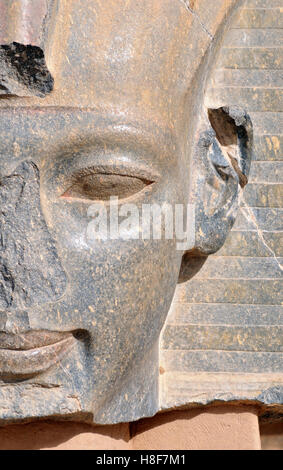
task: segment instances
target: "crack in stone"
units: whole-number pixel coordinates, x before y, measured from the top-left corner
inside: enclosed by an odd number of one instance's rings
[[[63,387],[59,384],[48,383],[42,382],[31,382],[29,383],[24,385],[28,390],[31,389],[35,388],[44,389],[50,389],[59,388]],[[21,390],[23,386],[22,387],[22,383],[20,386],[18,382],[12,383],[14,382],[5,382],[1,380],[0,383],[0,387],[4,389],[6,388],[13,387]]]
[[[200,25],[204,32],[208,35],[211,40],[213,40],[213,36],[203,23],[201,20],[201,18],[199,16],[193,9],[190,5],[190,4],[189,0],[179,0],[185,7],[187,11],[191,13],[198,21]]]
[[[263,244],[272,255],[272,256],[275,260],[280,270],[283,271],[283,267],[280,263],[275,253],[272,249],[267,243],[265,239],[263,234],[263,230],[260,229],[258,225],[256,216],[252,209],[246,202],[244,198],[244,195],[242,193],[241,200],[242,204],[243,202],[244,208],[248,211],[242,210],[242,212],[244,216],[248,222],[252,222],[255,225],[257,233],[259,238]]]
[[[67,399],[68,398],[75,400],[76,404],[77,402],[78,411],[82,411],[82,405],[80,400],[78,396],[73,394],[69,394],[71,395],[67,395]]]

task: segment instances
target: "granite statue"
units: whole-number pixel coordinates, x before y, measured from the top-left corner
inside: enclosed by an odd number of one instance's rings
[[[18,8],[12,9],[10,1],[0,0],[0,39],[0,134],[0,420],[2,424],[43,418],[68,419],[106,424],[133,421],[159,412],[159,339],[178,282],[183,282],[193,276],[211,253],[215,253],[223,244],[235,220],[241,192],[248,179],[252,148],[252,123],[246,112],[237,107],[205,108],[203,95],[225,30],[239,1],[127,0],[74,0],[15,2]],[[133,205],[140,212],[144,206],[163,205],[190,207],[186,222],[190,234],[183,249],[177,249],[178,237],[174,228],[171,237],[165,237],[163,227],[159,237],[131,237],[129,231],[140,234],[140,228],[127,218]],[[109,213],[111,200],[117,201],[124,224],[117,236],[108,237],[108,224],[100,226],[100,239],[92,237],[98,202]]]

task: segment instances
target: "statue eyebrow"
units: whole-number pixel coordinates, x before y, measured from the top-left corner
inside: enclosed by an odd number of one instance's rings
[[[86,151],[90,148],[100,144],[107,143],[111,146],[119,146],[130,154],[131,150],[143,154],[156,155],[159,160],[171,159],[173,155],[180,154],[180,145],[177,140],[177,135],[169,128],[162,127],[148,118],[139,120],[134,116],[122,116],[117,113],[110,114],[98,108],[59,107],[53,106],[0,106],[0,115],[1,127],[5,135],[5,139],[0,141],[0,155],[13,155],[16,141],[18,151],[17,160],[29,158],[35,160],[59,154],[64,155],[70,152]],[[24,127],[25,133],[21,132]],[[45,153],[41,150],[45,148]]]
[[[69,174],[69,177],[73,178],[85,176],[92,174],[116,174],[122,176],[129,176],[156,181],[161,176],[158,167],[158,162],[151,158],[148,160],[143,156],[137,160],[133,156],[133,152],[130,148],[125,150],[115,142],[115,146],[104,147],[103,143],[94,139],[93,142],[81,143],[77,148],[74,143],[71,148],[68,146],[55,151],[58,161],[68,161],[64,173]],[[135,150],[135,154],[141,156],[141,152]],[[143,153],[149,154],[149,152],[143,150]]]
[[[82,151],[82,152],[91,153],[91,148],[101,147],[109,145],[109,152],[112,147],[116,146],[125,151],[130,155],[133,150],[137,153],[140,151],[144,154],[160,156],[162,155],[164,159],[179,151],[179,146],[175,137],[170,130],[164,130],[152,123],[145,126],[143,122],[137,122],[132,123],[124,122],[111,122],[106,117],[107,125],[104,125],[104,118],[100,127],[90,122],[86,126],[83,121],[77,121],[73,128],[76,134],[71,141],[71,145],[75,148],[77,152]],[[70,135],[68,131],[68,126],[66,126],[66,135],[61,141],[62,153],[70,151]]]
[[[146,165],[137,164],[130,162],[122,162],[121,166],[118,161],[114,163],[108,162],[110,163],[105,162],[104,164],[90,165],[84,166],[74,170],[72,176],[80,178],[91,175],[99,174],[124,176],[133,177],[139,178],[147,180],[155,181],[160,177],[160,173],[150,168]]]

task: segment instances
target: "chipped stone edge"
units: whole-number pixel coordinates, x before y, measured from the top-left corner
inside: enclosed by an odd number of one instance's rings
[[[232,407],[234,406],[249,407],[253,406],[257,408],[259,420],[267,422],[282,421],[283,419],[283,386],[274,386],[262,391],[259,395],[254,397],[254,398],[236,395],[229,393],[217,394],[212,398],[207,397],[201,398],[190,399],[186,402],[173,404],[170,405],[165,403],[160,408],[160,413],[169,412],[175,410],[176,411],[195,409],[202,409],[208,411],[213,407],[217,407],[227,405]]]

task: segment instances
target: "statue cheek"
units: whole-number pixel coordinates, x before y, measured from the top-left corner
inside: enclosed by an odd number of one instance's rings
[[[64,294],[66,286],[66,276],[59,259],[54,241],[48,229],[41,208],[40,201],[39,172],[35,164],[31,162],[24,162],[16,168],[12,175],[2,178],[0,186],[0,203],[1,207],[0,220],[0,308],[7,309],[28,308],[34,305],[49,302],[54,302]]]

